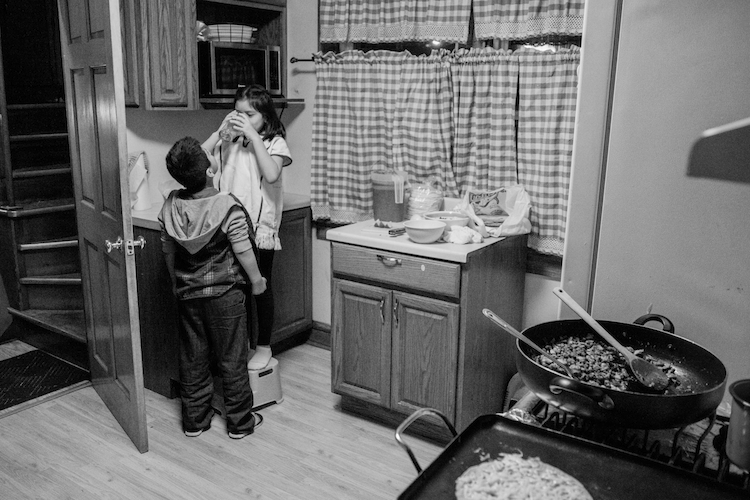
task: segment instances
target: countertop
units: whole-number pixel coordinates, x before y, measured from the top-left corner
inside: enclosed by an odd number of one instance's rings
[[[486,237],[482,243],[461,244],[438,242],[427,244],[419,244],[410,240],[406,234],[394,237],[388,235],[388,228],[375,228],[373,219],[327,230],[326,238],[331,241],[346,243],[372,248],[423,257],[433,258],[453,262],[466,263],[469,254],[500,241],[505,238]]]
[[[132,224],[136,227],[158,230],[160,229],[157,218],[161,208],[161,204],[155,204],[146,210],[132,210]],[[284,211],[292,210],[311,206],[309,196],[292,193],[284,193]]]

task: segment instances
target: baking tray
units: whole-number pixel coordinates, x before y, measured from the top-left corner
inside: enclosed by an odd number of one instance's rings
[[[554,431],[512,420],[498,414],[479,416],[462,432],[455,437],[440,454],[400,495],[398,499],[455,499],[455,481],[468,467],[481,463],[483,457],[497,458],[500,453],[522,453],[524,457],[537,457],[546,463],[555,466],[579,480],[596,500],[647,498],[657,500],[740,499],[749,500],[750,493],[738,487],[645,457]]]

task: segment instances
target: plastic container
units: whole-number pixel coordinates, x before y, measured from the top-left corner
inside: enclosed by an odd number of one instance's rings
[[[393,170],[378,170],[371,173],[372,189],[372,198],[373,216],[375,220],[379,220],[383,222],[402,222],[406,217],[406,212],[407,204],[404,200],[408,198],[405,187],[408,180],[406,172],[401,171],[397,172]]]
[[[410,220],[415,215],[423,216],[426,213],[441,210],[443,203],[444,196],[440,186],[440,180],[435,176],[430,176],[425,183],[411,183],[410,188],[410,195],[408,203],[407,216]]]

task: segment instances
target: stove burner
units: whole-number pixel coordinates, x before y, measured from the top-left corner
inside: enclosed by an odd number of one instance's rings
[[[631,429],[608,425],[576,416],[550,406],[540,400],[531,415],[541,427],[553,430],[639,455],[711,478],[747,490],[750,494],[750,473],[743,471],[731,463],[727,457],[724,450],[728,425],[728,418],[714,415],[704,420],[678,429],[656,430]]]

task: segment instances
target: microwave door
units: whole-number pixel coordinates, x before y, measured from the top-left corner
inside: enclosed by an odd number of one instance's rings
[[[234,95],[238,86],[245,86],[254,84],[267,85],[267,52],[264,48],[258,47],[250,48],[243,44],[221,43],[215,43],[211,52],[211,61],[212,93],[219,95]]]

